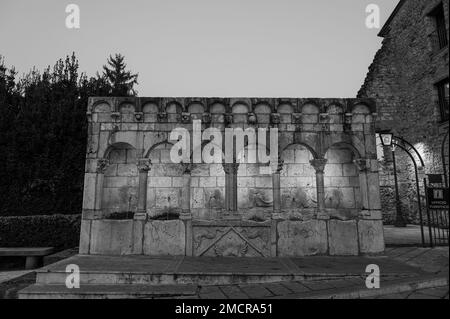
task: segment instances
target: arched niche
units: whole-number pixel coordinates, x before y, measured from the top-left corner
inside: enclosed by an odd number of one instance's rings
[[[371,113],[370,110],[370,109],[367,105],[363,104],[359,103],[361,104],[355,104],[357,105],[353,106],[352,113],[355,114],[364,114],[366,115]]]
[[[344,109],[341,105],[337,104],[331,104],[326,108],[326,112],[328,115],[330,124],[338,124],[343,123],[343,119]]]
[[[179,103],[175,102],[170,102],[166,107],[165,111],[169,114],[181,114],[182,110],[182,106]]]
[[[155,103],[149,102],[151,103],[147,103],[142,107],[143,113],[152,114],[157,114],[159,111],[158,105]]]
[[[182,164],[176,164],[172,162],[170,154],[173,144],[169,142],[165,141],[154,145],[148,150],[146,155],[152,164],[148,175],[147,194],[147,208],[151,216],[158,216],[171,213],[175,214],[179,214],[182,201],[183,178],[184,168]]]
[[[306,114],[318,114],[320,113],[320,109],[316,104],[310,103],[305,103],[301,108],[301,113]]]
[[[261,104],[257,104],[254,108],[254,113],[257,114],[269,114],[271,113],[271,109],[270,106],[264,103],[259,103]]]
[[[214,157],[212,150],[220,152],[222,159],[225,158],[224,151],[219,151],[221,145],[204,141],[198,149],[194,149],[191,156],[191,160],[193,163],[193,153],[200,153],[204,154],[202,163],[192,164],[191,175],[191,212],[195,218],[206,220],[215,220],[220,217],[225,207],[225,174],[222,162],[221,163],[204,164],[207,158],[207,152],[212,157]]]
[[[237,102],[239,103],[234,104],[232,108],[233,118],[233,122],[236,123],[247,123],[249,108],[247,104],[241,103]]]
[[[94,112],[100,113],[104,113],[111,112],[111,108],[109,104],[105,102],[100,102],[96,104],[95,103],[94,109],[93,107]]]
[[[338,211],[345,216],[349,218],[356,216],[361,208],[361,197],[359,179],[359,172],[357,167],[353,162],[360,157],[358,152],[352,145],[344,143],[336,143],[329,148],[324,155],[327,162],[324,172],[325,196],[325,208]]]
[[[241,216],[245,219],[250,219],[255,216],[261,220],[268,220],[273,210],[273,200],[272,177],[270,169],[270,163],[260,163],[258,160],[258,145],[254,144],[246,145],[237,156],[236,162],[239,163],[237,174],[237,200],[238,210]]]
[[[289,124],[292,122],[291,119],[292,113],[294,113],[294,108],[291,104],[287,104],[286,103],[278,105],[277,110],[277,111],[280,115],[280,122]]]
[[[280,104],[277,108],[277,113],[284,114],[290,114],[294,113],[294,108],[291,104],[283,103],[285,104]]]
[[[235,114],[248,114],[249,112],[249,108],[246,104],[242,103],[237,103],[233,105],[232,109],[232,113]]]
[[[266,123],[270,123],[270,120],[271,108],[268,104],[264,103],[258,103],[254,108],[254,112],[257,118],[258,123],[261,124]]]
[[[128,143],[115,143],[109,147],[105,154],[109,164],[104,174],[102,198],[102,211],[107,214],[112,213],[135,212],[137,208],[138,184],[139,180],[137,166],[136,149]]]
[[[120,104],[119,108],[119,112],[122,113],[134,113],[135,111],[135,106],[132,104],[127,102],[123,102],[125,103]]]
[[[300,144],[292,144],[287,147],[281,152],[280,157],[283,161],[283,168],[281,172],[280,182],[281,198],[281,208],[284,213],[291,216],[302,217],[312,216],[317,206],[316,174],[314,169],[309,162],[315,158],[312,150],[308,145]]]
[[[344,113],[344,109],[341,105],[337,104],[332,104],[327,107],[327,111],[325,111],[329,114],[335,115],[339,114],[343,114]]]
[[[203,105],[199,103],[193,103],[189,105],[188,110],[188,111],[191,115],[192,119],[196,119],[198,120],[202,119],[203,114],[205,111],[205,109]]]
[[[220,103],[215,103],[211,105],[210,104],[209,111],[211,114],[211,122],[214,123],[223,123],[224,119],[224,115],[226,112],[226,108],[224,104]]]
[[[210,113],[213,114],[224,114],[226,111],[226,109],[224,105],[220,103],[215,103],[210,106]]]

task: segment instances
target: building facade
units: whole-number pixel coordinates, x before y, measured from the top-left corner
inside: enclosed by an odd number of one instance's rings
[[[383,39],[382,47],[377,53],[367,75],[365,82],[357,96],[361,98],[372,98],[376,101],[379,115],[376,127],[377,132],[389,131],[411,143],[419,152],[425,162],[424,172],[428,174],[444,174],[448,184],[448,141],[449,119],[449,59],[448,50],[449,0],[401,0],[379,34]],[[401,202],[401,210],[408,222],[418,222],[418,199],[412,160],[401,150],[397,150],[397,169]],[[385,222],[390,223],[395,219],[396,208],[392,159],[387,150],[378,145],[380,164],[381,198]]]
[[[80,243],[80,254],[127,254],[162,255],[263,257],[322,255],[353,255],[383,252],[384,244],[375,136],[375,105],[372,99],[290,99],[233,98],[104,98],[90,98],[88,108],[89,132],[84,189],[83,216]],[[202,133],[209,128],[217,128],[222,135],[189,150],[191,155],[181,163],[174,163],[172,150],[179,140],[172,140],[171,132],[180,128],[189,133],[190,145],[194,145],[195,134],[194,125],[200,121]],[[242,146],[233,145],[234,155],[231,162],[221,160],[213,163],[195,162],[194,158],[200,154],[211,153],[210,147],[214,144],[225,154],[225,130],[232,128],[247,134],[257,132],[253,138],[247,136]],[[264,153],[278,151],[276,163],[259,161],[248,161],[250,151],[262,146],[267,148]],[[269,131],[275,129],[276,143],[269,136]],[[258,129],[267,129],[266,135],[259,133]]]

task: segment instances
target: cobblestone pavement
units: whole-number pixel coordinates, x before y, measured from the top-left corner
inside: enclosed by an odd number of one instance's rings
[[[400,293],[387,295],[382,295],[375,298],[376,299],[445,299],[449,300],[449,286],[446,287],[432,288],[413,291],[411,292]]]
[[[266,284],[225,286],[202,287],[199,294],[198,298],[204,299],[261,298],[299,298],[312,294],[334,294],[338,293],[343,289],[348,290],[352,288],[356,290],[365,288],[365,280],[362,278],[354,278],[350,279],[346,279],[304,282],[286,282]],[[449,277],[449,247],[428,248],[410,247],[400,247],[398,248],[387,248],[385,254],[387,258],[393,259],[421,269],[433,275]],[[402,293],[388,294],[366,299],[449,299],[449,286],[444,287],[421,289]],[[387,284],[391,281],[397,280],[393,278],[381,279],[381,285]]]
[[[295,281],[259,284],[223,285],[198,287],[196,295],[184,298],[217,299],[249,299],[272,298],[289,299],[322,297],[345,293],[350,294],[354,291],[366,290],[365,278],[354,278],[349,278],[330,280],[296,282]],[[387,248],[384,256],[378,258],[397,261],[410,266],[417,267],[427,273],[423,276],[409,277],[401,279],[393,277],[383,277],[383,269],[380,269],[382,277],[381,282],[381,288],[397,284],[399,280],[411,281],[418,280],[424,280],[449,277],[449,251],[448,247],[429,248],[403,247],[401,248]],[[436,288],[414,289],[401,293],[389,292],[369,299],[449,299],[448,282]],[[35,274],[34,272],[18,278],[0,283],[0,297],[15,298],[17,291],[33,283]],[[329,263],[330,270],[334,270],[333,263]]]
[[[301,299],[304,297],[310,298],[309,294],[315,293],[319,296],[321,292],[324,295],[338,293],[340,288],[349,288],[349,282],[344,280],[331,281],[315,283],[304,283],[296,282],[253,285],[225,286],[203,287],[200,291],[199,295],[192,298],[207,299],[262,299],[266,298],[287,299]],[[376,297],[362,298],[360,299],[449,299],[449,286],[433,288],[420,289],[408,292],[382,295]],[[354,286],[356,290],[359,286]]]
[[[398,248],[387,248],[385,252],[387,258],[389,258],[405,263],[410,266],[417,267],[429,273],[438,274],[449,276],[449,247],[422,248],[418,247],[402,247]]]

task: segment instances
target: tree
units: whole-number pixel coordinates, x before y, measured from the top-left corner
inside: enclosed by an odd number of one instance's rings
[[[110,95],[115,96],[135,96],[137,93],[134,88],[134,84],[138,84],[137,79],[139,74],[133,74],[129,71],[126,71],[126,65],[124,61],[125,57],[120,54],[115,54],[115,57],[110,56],[107,62],[109,64],[103,66],[103,75],[111,87]]]

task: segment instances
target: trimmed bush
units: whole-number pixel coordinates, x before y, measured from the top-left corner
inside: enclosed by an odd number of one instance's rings
[[[71,248],[78,246],[79,242],[81,219],[81,215],[40,215],[38,216],[20,216],[0,217],[0,247],[54,247],[59,250]]]

